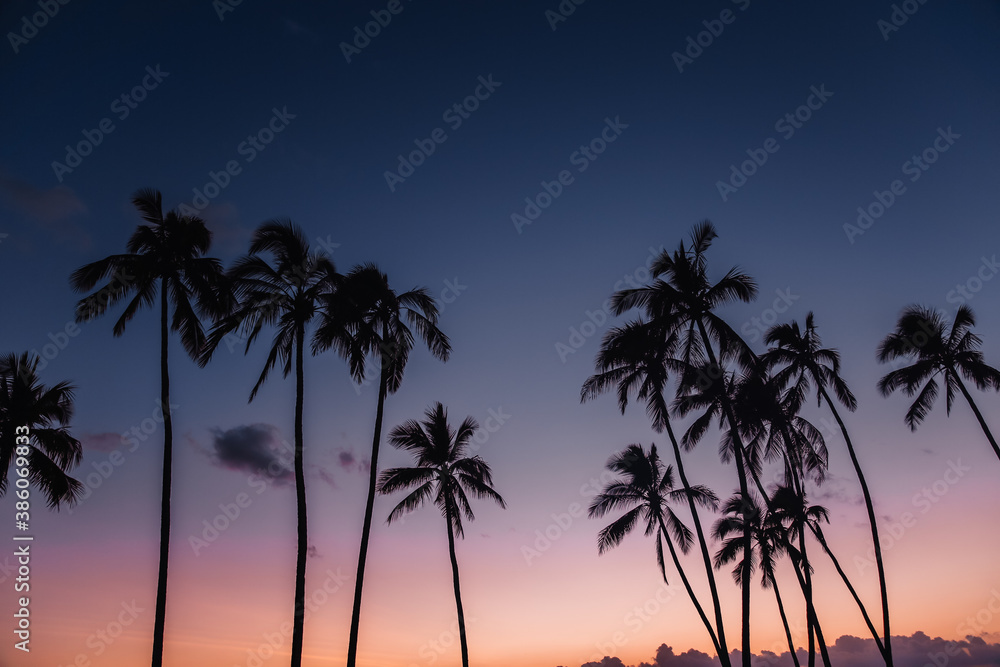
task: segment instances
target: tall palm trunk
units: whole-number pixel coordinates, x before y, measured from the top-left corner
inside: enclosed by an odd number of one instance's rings
[[[452,525],[450,518],[446,517],[449,543],[449,551],[453,575],[453,582],[456,601],[459,630],[461,649],[463,667],[469,667],[467,637],[466,633],[464,612],[461,597],[459,572],[455,548],[455,543]]]
[[[301,663],[303,644],[304,627],[306,563],[308,546],[307,531],[306,498],[304,480],[303,445],[303,411],[304,389],[303,354],[304,326],[300,324],[296,331],[296,382],[294,470],[296,485],[297,521],[297,547],[293,631],[291,650],[291,667],[299,667]]]
[[[881,601],[883,616],[883,630],[884,654],[887,665],[891,667],[892,661],[890,619],[887,595],[887,588],[880,541],[872,499],[867,483],[845,424],[829,396],[821,384],[817,382],[820,394],[830,408],[843,434],[851,460],[856,472],[863,494],[871,530],[875,559],[879,578]]]
[[[370,479],[358,563],[347,662],[347,667],[355,667],[356,661],[363,586],[367,555],[371,529],[378,474],[378,460],[384,408],[388,381],[388,360],[383,357],[381,362],[379,390],[370,466]]]
[[[168,279],[163,278],[160,285],[161,297],[161,364],[161,392],[160,405],[163,418],[164,433],[163,466],[161,500],[160,544],[152,659],[152,667],[161,667],[164,642],[170,527],[170,506],[172,475],[172,422],[169,403],[168,344],[169,339],[168,316]]]
[[[1000,458],[1000,447],[992,434],[976,404],[962,381],[958,374],[953,372],[953,375],[957,381],[958,385],[973,411],[999,460]]]
[[[663,412],[665,427],[672,445],[679,476],[686,494],[706,572],[711,593],[715,616],[718,641],[718,655],[722,667],[732,667],[725,637],[721,606],[714,575],[714,570],[703,530],[694,500],[690,493],[691,488],[686,475],[679,446],[666,412],[666,406],[661,393],[658,392],[658,399],[661,404],[660,408]]]
[[[750,630],[750,611],[751,605],[750,596],[751,562],[749,558],[744,558],[741,589],[742,599],[742,616],[741,655],[743,667],[751,667]],[[743,446],[736,424],[731,404],[723,391],[722,400],[723,407],[734,441],[734,456],[739,480],[741,496],[745,505],[749,506],[749,493]],[[721,366],[717,361],[709,338],[702,322],[698,318],[697,325],[712,367],[722,370]],[[744,520],[743,548],[744,554],[750,554],[752,549],[752,536],[750,523]]]
[[[708,631],[715,647],[718,655],[724,655],[720,647],[718,640],[710,622],[698,600],[685,574],[665,526],[661,519],[660,524],[660,529],[667,546],[673,562],[676,568],[684,586],[696,609],[701,619]]]
[[[787,618],[776,580],[771,576],[771,584],[774,591],[776,601],[779,613],[783,626],[794,667],[800,667],[800,666]]]

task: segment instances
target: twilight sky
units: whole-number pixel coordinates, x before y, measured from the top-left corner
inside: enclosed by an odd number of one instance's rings
[[[604,524],[580,516],[609,455],[632,442],[665,444],[637,406],[621,417],[611,396],[580,406],[579,393],[610,320],[602,310],[613,289],[644,280],[652,252],[675,246],[698,220],[710,218],[721,232],[709,255],[713,277],[737,263],[759,281],[760,299],[721,313],[759,351],[765,326],[814,311],[825,342],[843,351],[843,371],[861,405],[848,419],[881,516],[895,634],[1000,641],[1000,616],[986,610],[999,596],[1000,466],[964,402],[946,419],[942,401],[916,434],[903,425],[906,397],[879,398],[875,348],[908,302],[953,311],[964,300],[976,311],[988,361],[1000,364],[1000,248],[995,191],[1000,172],[1000,5],[989,1],[905,3],[911,16],[887,2],[783,3],[776,8],[758,0],[665,3],[538,1],[510,3],[276,3],[204,1],[152,6],[123,2],[59,4],[56,15],[30,23],[45,1],[0,4],[0,118],[6,131],[0,156],[0,352],[32,350],[44,355],[43,381],[73,380],[78,389],[73,429],[87,449],[77,475],[89,494],[73,512],[34,513],[33,651],[26,661],[3,630],[0,665],[132,666],[148,660],[155,593],[162,432],[155,411],[159,389],[157,314],[145,311],[115,340],[110,316],[74,329],[69,273],[86,263],[120,251],[139,220],[128,199],[140,186],[161,189],[165,205],[195,208],[214,232],[213,254],[229,265],[264,219],[288,215],[343,269],[376,260],[399,290],[423,284],[438,298],[455,352],[445,365],[418,348],[398,394],[386,401],[387,430],[441,400],[456,422],[469,415],[495,428],[478,442],[509,510],[482,504],[458,551],[473,662],[482,667],[576,665],[613,654],[628,664],[651,659],[660,644],[709,652],[711,645],[680,586],[662,587],[651,542],[636,534],[598,558],[595,535]],[[165,658],[169,665],[253,665],[270,641],[282,644],[265,665],[285,664],[294,572],[294,491],[286,476],[252,477],[292,436],[294,384],[276,375],[246,404],[267,348],[222,347],[206,369],[198,369],[174,340],[171,369],[175,421],[174,518]],[[342,665],[346,647],[377,386],[355,386],[341,361],[328,354],[306,363],[305,436],[311,546],[304,665]],[[460,664],[444,520],[428,507],[396,526],[383,523],[396,499],[378,498],[367,574],[358,665],[390,667]],[[831,509],[830,540],[872,610],[878,607],[863,507],[840,434],[827,430],[832,479],[811,496]],[[827,561],[817,559],[818,612],[828,638],[867,635],[859,614]],[[691,477],[727,497],[736,484],[734,471],[718,462],[714,433],[688,458]],[[771,594],[755,589],[754,650],[781,650],[783,638]],[[719,574],[731,647],[739,644],[739,589]],[[12,546],[0,548],[0,616],[13,613]],[[211,543],[191,542],[238,497],[247,505]],[[975,394],[988,423],[1000,429],[996,394]],[[372,38],[359,38],[373,14],[392,19]],[[405,455],[386,448],[382,467],[406,464]],[[791,572],[782,570],[784,584],[799,616]],[[14,517],[10,496],[0,500],[0,516]]]

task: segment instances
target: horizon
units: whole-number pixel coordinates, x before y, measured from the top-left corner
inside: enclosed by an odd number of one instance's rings
[[[163,210],[200,217],[213,237],[208,253],[230,269],[265,221],[286,218],[344,274],[367,261],[377,264],[397,292],[425,286],[452,347],[444,363],[418,337],[398,391],[386,396],[378,471],[412,464],[412,456],[390,445],[389,432],[441,401],[454,428],[469,415],[479,423],[468,450],[486,460],[507,508],[477,497],[456,548],[471,663],[485,667],[611,666],[722,664],[669,558],[663,582],[652,539],[637,529],[599,556],[598,534],[621,513],[590,520],[586,510],[609,480],[608,459],[633,442],[677,469],[668,435],[653,428],[644,401],[632,395],[623,415],[612,391],[580,403],[606,333],[640,316],[641,309],[614,316],[611,294],[650,283],[656,255],[674,251],[704,219],[719,231],[706,255],[712,282],[736,265],[757,283],[756,299],[724,304],[717,313],[759,355],[769,327],[813,316],[824,346],[839,350],[842,376],[857,397],[858,411],[839,408],[870,486],[881,536],[897,666],[980,667],[1000,659],[999,462],[966,398],[958,394],[948,416],[942,394],[914,432],[903,421],[913,397],[879,394],[878,379],[904,363],[879,364],[876,351],[908,305],[921,304],[951,324],[963,305],[973,309],[986,363],[1000,366],[1000,238],[995,197],[1000,99],[1000,5],[983,0],[967,3],[897,2],[775,7],[748,0],[658,6],[546,0],[503,6],[430,6],[399,0],[326,6],[187,1],[160,8],[15,0],[0,7],[0,70],[8,132],[0,167],[0,353],[34,353],[42,385],[69,381],[76,387],[70,431],[83,445],[82,461],[68,472],[84,485],[76,506],[45,510],[42,489],[31,486],[31,653],[15,649],[15,541],[0,549],[0,613],[7,618],[0,665],[130,667],[148,662],[154,635],[164,430],[160,400],[158,306],[140,309],[119,338],[111,332],[124,304],[91,321],[77,322],[73,271],[124,250],[141,219],[130,199],[142,187],[162,192]],[[274,330],[268,325],[248,350],[240,332],[224,336],[202,369],[171,332],[169,346],[173,446],[170,559],[164,665],[283,665],[289,661],[296,552],[295,377],[275,368],[250,403]],[[304,474],[308,513],[303,666],[345,664],[379,390],[378,364],[368,358],[361,383],[331,350],[314,356],[306,349],[303,403]],[[462,664],[445,520],[431,503],[386,525],[401,492],[375,497],[356,665],[398,667]],[[882,626],[879,584],[864,500],[838,423],[811,391],[800,410],[826,440],[829,467],[823,485],[808,483],[808,499],[830,510],[823,531],[879,630]],[[816,610],[836,666],[884,665],[855,602],[816,540],[809,541]],[[751,648],[759,665],[792,665],[774,597],[753,574]],[[739,488],[735,466],[719,460],[720,429],[716,422],[683,460],[692,484],[705,484],[724,502]],[[741,598],[728,564],[714,571],[730,655],[741,650]],[[807,646],[805,607],[789,558],[780,558],[776,574],[797,648]],[[710,617],[712,600],[697,541],[679,560]],[[988,428],[1000,428],[997,393],[969,388]],[[10,465],[0,511],[14,535],[16,469]],[[767,485],[781,481],[781,461],[769,461],[761,475]],[[670,417],[679,438],[695,419]],[[670,507],[692,526],[686,500]],[[721,512],[704,511],[706,534]]]

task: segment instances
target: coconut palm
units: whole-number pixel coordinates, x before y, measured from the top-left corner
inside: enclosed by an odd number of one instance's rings
[[[64,381],[49,387],[42,385],[37,373],[39,360],[26,352],[19,355],[10,353],[0,358],[0,496],[4,495],[8,487],[9,466],[28,469],[27,481],[42,491],[50,508],[59,509],[63,502],[72,507],[83,490],[83,484],[66,474],[81,461],[82,453],[81,443],[70,434],[68,425],[73,413],[74,386]],[[27,464],[17,463],[22,456]]]
[[[475,519],[469,500],[469,494],[477,498],[492,500],[505,509],[505,501],[494,488],[490,466],[479,456],[468,456],[469,442],[479,427],[473,418],[467,417],[455,431],[449,424],[446,408],[439,402],[426,411],[424,422],[410,420],[393,429],[389,436],[390,445],[413,454],[416,463],[414,467],[388,469],[381,474],[378,483],[378,492],[384,494],[413,489],[388,515],[388,523],[419,507],[431,499],[440,510],[446,522],[457,610],[463,667],[469,666],[468,648],[454,536],[464,537],[462,516],[469,522]]]
[[[911,305],[906,308],[898,319],[895,330],[879,343],[878,358],[883,364],[900,358],[913,361],[912,365],[889,372],[877,384],[884,397],[901,388],[909,396],[918,395],[903,419],[913,431],[929,412],[938,394],[938,374],[942,375],[946,393],[946,413],[950,415],[956,391],[960,391],[969,404],[999,460],[1000,449],[983,416],[963,381],[963,377],[981,390],[993,389],[1000,390],[1000,371],[987,364],[981,351],[981,338],[971,330],[975,323],[974,311],[963,305],[958,308],[950,330],[945,334],[946,324],[941,314],[923,306]]]
[[[136,191],[131,200],[147,224],[140,224],[130,238],[124,254],[111,255],[77,269],[70,278],[72,288],[82,292],[89,291],[105,278],[109,281],[104,287],[77,303],[76,322],[89,321],[103,314],[123,300],[130,299],[113,327],[114,337],[122,336],[127,325],[142,308],[154,306],[159,295],[160,323],[160,405],[163,416],[164,439],[159,562],[152,659],[152,666],[159,667],[162,663],[167,585],[170,526],[170,504],[172,465],[172,421],[169,398],[168,345],[170,331],[179,332],[183,348],[195,359],[203,350],[206,338],[200,317],[210,317],[218,313],[219,306],[219,287],[222,274],[220,261],[205,256],[210,247],[212,235],[200,218],[182,215],[175,211],[163,213],[161,192],[149,188]]]
[[[581,402],[586,401],[614,388],[617,392],[619,409],[624,413],[632,392],[646,401],[646,411],[657,433],[666,430],[673,449],[674,459],[683,488],[687,493],[692,489],[686,474],[678,442],[672,427],[665,394],[670,371],[682,369],[683,365],[671,356],[675,353],[678,339],[676,332],[662,331],[640,319],[610,330],[605,336],[596,360],[597,373],[584,382],[581,392]],[[687,500],[706,571],[715,614],[715,626],[719,643],[719,659],[724,667],[729,667],[730,661],[725,635],[721,606],[710,555],[694,497],[688,493]]]
[[[356,379],[364,376],[364,357],[375,355],[379,363],[379,388],[370,463],[370,479],[360,548],[347,662],[348,667],[355,667],[363,585],[377,483],[378,463],[385,398],[399,389],[410,353],[415,342],[414,331],[425,343],[433,355],[444,361],[448,359],[451,348],[448,339],[437,327],[438,311],[436,304],[425,288],[417,288],[398,294],[389,284],[386,274],[373,264],[364,264],[353,269],[346,277],[341,295],[334,295],[326,300],[323,320],[316,333],[316,350],[334,347],[351,359],[352,371]],[[345,330],[351,335],[345,339]]]
[[[666,576],[662,543],[666,543],[674,565],[690,598],[707,630],[721,661],[721,646],[713,627],[696,597],[677,555],[674,539],[683,553],[688,553],[692,539],[691,532],[674,513],[668,503],[690,497],[705,508],[716,509],[718,500],[714,493],[706,487],[696,486],[689,489],[675,489],[672,466],[663,467],[654,444],[647,454],[640,445],[632,444],[610,458],[606,467],[621,477],[608,483],[594,499],[589,508],[590,518],[600,518],[613,511],[626,510],[624,514],[599,532],[598,547],[601,554],[618,545],[622,540],[641,520],[644,524],[646,537],[656,533],[656,548],[657,562],[666,583]]]
[[[751,496],[751,503],[745,503],[737,496],[729,499],[722,508],[723,516],[713,525],[713,536],[722,543],[715,557],[715,565],[719,568],[738,560],[732,572],[733,580],[741,586],[744,569],[743,561],[747,556],[743,551],[742,535],[745,529],[745,523],[749,521],[754,541],[754,550],[749,554],[751,574],[758,566],[761,572],[761,584],[763,588],[773,590],[792,660],[796,667],[800,665],[775,574],[776,561],[785,553],[796,552],[788,540],[788,531],[781,523],[764,514],[758,501]]]
[[[682,379],[681,393],[693,382],[702,385],[717,382],[723,377],[725,364],[734,362],[744,369],[752,368],[757,363],[755,355],[741,338],[714,310],[736,301],[749,302],[757,296],[756,282],[736,267],[732,268],[715,284],[707,276],[707,251],[718,234],[710,221],[704,221],[693,228],[690,247],[681,242],[674,252],[665,251],[656,257],[651,268],[653,279],[651,284],[619,291],[612,296],[612,306],[616,315],[621,315],[633,308],[641,308],[647,320],[664,330],[677,332],[680,359],[692,368],[707,364],[707,372],[696,378]],[[741,645],[743,667],[750,667],[750,588],[744,584],[742,592],[742,626]],[[749,495],[748,476],[739,434],[734,430],[735,445],[733,450],[741,494]],[[744,535],[744,548],[748,553],[751,548],[751,536],[748,528]],[[724,398],[723,411],[732,423],[731,406]],[[749,582],[750,578],[747,572],[742,581]]]
[[[276,329],[263,369],[249,396],[251,402],[274,367],[280,362],[284,378],[295,369],[294,455],[297,519],[297,548],[291,655],[291,666],[301,665],[305,604],[305,580],[308,546],[306,501],[303,458],[304,348],[307,328],[319,313],[325,295],[336,289],[342,280],[331,261],[324,253],[312,251],[301,229],[290,220],[276,219],[261,224],[255,232],[247,255],[237,259],[226,275],[231,295],[228,314],[218,319],[210,334],[208,343],[198,362],[204,367],[225,336],[235,331],[246,340],[246,353],[267,324]]]
[[[892,661],[890,620],[885,573],[874,505],[868,485],[846,425],[828,391],[832,389],[840,403],[853,413],[857,407],[857,400],[840,374],[840,356],[836,349],[823,347],[815,326],[813,312],[806,314],[804,329],[800,329],[798,322],[776,325],[766,332],[765,341],[770,347],[762,357],[763,365],[773,372],[779,386],[788,387],[789,399],[801,404],[814,386],[818,405],[826,402],[841,430],[851,461],[860,484],[867,511],[879,580],[883,621],[882,635],[886,659]]]

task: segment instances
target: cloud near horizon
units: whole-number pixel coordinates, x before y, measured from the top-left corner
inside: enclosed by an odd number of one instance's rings
[[[1000,643],[990,643],[981,637],[969,635],[963,640],[946,640],[939,637],[931,638],[920,630],[909,636],[893,636],[893,660],[895,664],[907,667],[987,667],[1000,665]],[[829,646],[830,662],[840,667],[879,667],[885,664],[873,641],[844,634]],[[652,663],[641,662],[633,667],[712,667],[720,664],[713,657],[693,649],[677,654],[667,644],[661,644],[657,650]],[[763,651],[752,656],[753,667],[790,667],[794,664],[788,651],[779,654]],[[584,663],[581,667],[629,667],[617,657],[605,656],[602,660]],[[741,661],[741,651],[735,650],[731,652],[731,664],[738,665]],[[802,664],[806,664],[807,652],[800,648],[797,653]]]

